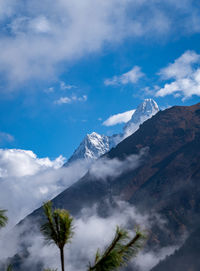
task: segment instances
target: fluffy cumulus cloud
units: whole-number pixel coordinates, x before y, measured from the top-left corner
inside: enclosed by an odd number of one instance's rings
[[[196,95],[200,96],[200,70],[199,66],[200,62],[200,55],[193,51],[187,51],[172,63],[167,66],[167,67],[162,69],[159,74],[163,80],[172,80],[166,83],[163,88],[159,89],[156,93],[156,96],[160,96],[163,97],[171,94],[175,96],[183,96],[183,98],[188,98],[192,96],[192,95]]]
[[[79,0],[65,0],[53,1],[45,0],[41,1],[37,0],[31,1],[2,0],[0,3],[0,23],[1,27],[0,46],[0,70],[8,80],[15,82],[23,81],[32,78],[47,78],[51,75],[56,76],[57,64],[63,61],[69,61],[78,59],[87,54],[99,51],[106,45],[120,42],[127,38],[140,38],[152,36],[162,37],[175,32],[180,34],[199,32],[200,30],[199,23],[200,19],[198,7],[195,5],[195,1],[185,0],[160,0],[156,1],[150,0],[136,1],[124,0],[126,1],[114,0],[87,0],[83,1]],[[122,80],[124,82],[137,80],[129,74]]]
[[[137,66],[134,66],[131,70],[119,76],[114,76],[114,77],[110,79],[106,79],[104,82],[104,83],[106,86],[113,85],[117,85],[121,84],[124,85],[130,83],[135,84],[133,83],[137,83],[137,82],[140,78],[144,76],[145,75],[141,72],[141,68]]]
[[[82,161],[72,164],[68,167],[62,167],[65,160],[64,157],[60,156],[54,160],[50,160],[49,158],[39,158],[31,151],[15,149],[4,150],[0,148],[0,208],[8,209],[9,224],[11,226],[40,206],[45,201],[53,197],[72,184],[82,176],[86,171],[88,165]]]
[[[133,114],[135,111],[135,109],[131,110],[130,110],[123,113],[119,113],[111,116],[106,120],[103,123],[103,125],[108,126],[112,126],[117,124],[124,123],[128,122],[131,118]]]
[[[0,176],[1,178],[8,177],[18,177],[29,176],[35,174],[39,171],[43,169],[52,168],[56,168],[54,169],[61,167],[65,159],[61,156],[56,159],[52,161],[48,158],[37,158],[36,154],[35,154],[31,151],[16,149],[0,149]]]

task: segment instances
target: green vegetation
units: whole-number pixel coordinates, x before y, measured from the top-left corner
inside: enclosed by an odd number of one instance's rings
[[[88,271],[112,271],[117,270],[122,267],[126,265],[132,257],[136,256],[138,252],[144,244],[145,239],[146,241],[146,237],[137,227],[134,237],[130,237],[128,231],[121,228],[117,226],[115,235],[113,239],[109,245],[105,249],[101,254],[99,248],[97,251],[93,266],[89,262]],[[71,241],[73,234],[73,219],[67,210],[63,209],[53,209],[51,201],[47,201],[43,206],[46,218],[46,222],[41,226],[41,231],[43,234],[47,243],[52,245],[52,243],[56,244],[60,251],[61,269],[64,271],[64,246]],[[0,210],[0,228],[4,227],[8,220],[7,216],[5,214],[7,210]],[[47,268],[42,271],[57,271],[57,269],[53,269]],[[12,267],[13,266],[9,265],[5,271],[12,271]]]
[[[73,224],[72,226],[73,219],[67,211],[63,209],[52,209],[52,203],[49,201],[43,205],[44,211],[47,221],[41,227],[41,231],[44,235],[45,239],[49,244],[54,243],[56,244],[60,251],[61,267],[62,271],[64,271],[64,248],[65,244],[69,243],[73,235]]]
[[[8,219],[6,215],[5,216],[6,210],[0,209],[0,228],[1,228],[5,227],[8,221]],[[6,269],[6,271],[12,271],[12,267],[10,264]]]
[[[12,265],[8,265],[7,269],[5,270],[8,271],[12,271]]]
[[[110,244],[105,250],[102,254],[98,250],[96,254],[94,266],[89,265],[88,271],[109,271],[116,270],[120,267],[122,267],[127,264],[129,260],[137,254],[139,250],[143,245],[146,238],[146,236],[137,229],[136,232],[135,237],[131,238],[126,230],[117,227],[116,232],[114,238]]]
[[[111,271],[116,270],[126,265],[132,257],[136,256],[138,252],[144,244],[146,237],[139,229],[136,229],[135,237],[130,237],[128,231],[121,228],[117,227],[115,235],[112,241],[108,246],[102,254],[98,249],[93,266],[89,263],[88,271]],[[60,250],[60,254],[61,264],[62,271],[64,271],[64,245],[70,242],[73,235],[73,224],[72,226],[73,219],[67,211],[63,209],[52,209],[52,205],[51,201],[49,201],[43,205],[45,215],[47,220],[46,223],[41,226],[41,230],[48,244],[55,243]],[[43,271],[57,271],[52,269],[46,269]]]
[[[0,228],[5,227],[6,224],[8,220],[7,216],[5,215],[6,211],[7,210],[4,210],[0,209]]]

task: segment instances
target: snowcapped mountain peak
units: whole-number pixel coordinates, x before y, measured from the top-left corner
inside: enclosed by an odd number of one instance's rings
[[[92,160],[96,159],[105,153],[109,151],[110,147],[110,139],[108,136],[97,134],[99,133],[93,132],[91,134],[87,134],[79,146],[75,151],[71,157],[68,161],[70,163],[76,160],[81,159]]]
[[[159,109],[159,108],[156,102],[152,99],[145,99],[137,108],[136,110],[146,112],[155,110],[158,111]]]
[[[85,138],[86,139],[93,141],[91,140],[97,140],[97,139],[101,140],[102,137],[103,136],[95,132],[90,133],[92,134],[87,134]]]
[[[140,122],[141,118],[149,116],[149,117],[154,115],[155,114],[159,111],[159,108],[156,102],[152,99],[146,99],[140,104],[139,104],[131,118],[130,122],[134,122],[136,123]]]
[[[143,122],[150,118],[158,112],[159,108],[156,102],[152,99],[145,99],[135,110],[130,121],[125,124],[123,133],[111,136],[101,135],[95,132],[90,133],[92,134],[87,134],[79,146],[75,151],[66,164],[66,165],[77,160],[84,159],[89,161],[93,161],[107,152],[113,147],[117,145],[121,141],[136,131]]]
[[[146,99],[140,104],[139,104],[132,116],[131,120],[128,122],[127,123],[124,128],[124,135],[123,139],[135,132],[139,127],[139,125],[143,123],[145,121],[150,118],[154,115],[159,111],[159,108],[156,102],[152,99]]]

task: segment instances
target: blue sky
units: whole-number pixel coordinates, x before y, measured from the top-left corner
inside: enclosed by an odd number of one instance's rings
[[[37,0],[29,1],[2,0],[0,4],[0,23],[1,27],[0,38],[0,148],[11,148],[30,149],[40,157],[46,157],[55,158],[61,154],[68,158],[86,134],[94,131],[108,135],[117,132],[122,128],[122,124],[106,127],[102,123],[112,115],[133,109],[146,98],[153,98],[162,109],[174,105],[189,105],[199,102],[200,90],[200,2],[189,0],[156,0],[127,0],[123,1],[115,0],[106,1],[102,0],[77,0],[41,1]]]

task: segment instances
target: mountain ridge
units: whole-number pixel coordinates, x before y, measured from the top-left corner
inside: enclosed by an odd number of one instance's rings
[[[136,131],[143,122],[150,118],[158,112],[159,108],[156,102],[152,99],[146,99],[138,105],[130,120],[126,124],[123,128],[123,133],[117,134],[111,136],[101,135],[95,132],[86,135],[78,147],[74,152],[65,165],[66,167],[70,163],[81,159],[85,159],[91,161],[95,160],[110,150],[127,137]]]

